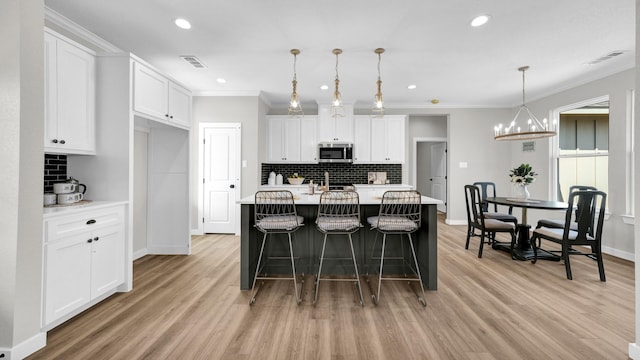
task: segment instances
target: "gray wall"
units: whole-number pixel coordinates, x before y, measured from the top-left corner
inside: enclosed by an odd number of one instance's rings
[[[0,2],[0,42],[3,54],[12,55],[0,57],[0,141],[2,147],[0,154],[0,205],[0,283],[0,354],[3,348],[12,348],[40,334],[42,250],[42,216],[44,111],[43,28],[44,9],[42,1],[9,0]]]

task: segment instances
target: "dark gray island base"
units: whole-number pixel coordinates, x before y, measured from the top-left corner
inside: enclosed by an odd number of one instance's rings
[[[416,254],[424,286],[430,290],[437,290],[437,204],[422,204],[422,224],[420,229],[412,235],[416,249]],[[297,274],[316,274],[319,261],[323,236],[315,227],[318,204],[300,204],[296,203],[297,214],[304,217],[304,224],[295,234],[293,242],[295,258],[299,258],[296,263]],[[255,271],[259,249],[263,234],[254,228],[254,205],[241,202],[241,256],[240,260],[241,272],[240,286],[242,290],[250,289]],[[382,235],[378,237],[374,255],[377,259],[371,260],[372,248],[377,231],[371,230],[366,221],[367,217],[379,215],[379,204],[361,204],[361,221],[364,225],[353,237],[354,249],[360,274],[377,274],[378,268]],[[409,261],[411,254],[406,235],[402,237],[402,243],[399,235],[387,236],[387,248],[385,254],[385,274],[403,274],[403,268],[398,261],[386,260],[391,256],[401,256],[404,249],[404,257]],[[336,235],[329,237],[325,257],[351,257],[347,238]],[[273,235],[270,249],[268,240],[265,249],[265,256],[269,253],[273,256],[288,256],[288,243],[285,235]],[[325,261],[322,274],[353,274],[352,266],[349,262]],[[269,272],[273,274],[290,274],[290,262],[284,261],[281,266],[270,267]],[[410,275],[411,271],[407,269],[406,273]]]

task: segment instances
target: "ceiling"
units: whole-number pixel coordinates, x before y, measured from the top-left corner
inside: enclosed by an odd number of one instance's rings
[[[298,92],[304,107],[331,101],[336,64],[332,49],[342,48],[338,67],[342,99],[358,108],[369,108],[376,90],[378,57],[373,50],[380,47],[387,49],[381,59],[382,90],[386,108],[481,107],[510,107],[520,105],[522,98],[522,78],[518,68],[525,65],[531,66],[526,73],[526,102],[634,67],[635,61],[635,0],[547,0],[525,1],[501,0],[456,0],[440,1],[416,0],[326,0],[322,1],[266,0],[221,1],[217,0],[45,0],[46,6],[123,50],[132,52],[190,88],[197,95],[261,95],[274,107],[286,106],[291,93],[293,58],[289,51],[294,47],[302,50],[297,59]],[[471,19],[480,14],[488,14],[492,17],[486,25],[476,28],[470,26]],[[196,69],[178,56],[195,55],[208,68]],[[180,29],[172,23],[178,16],[189,20],[193,27],[189,30]],[[616,51],[624,51],[621,55],[593,64],[587,64]],[[320,85],[329,85],[329,90],[321,90]],[[219,77],[227,81],[223,84],[216,82]],[[406,88],[412,84],[417,86],[413,91]],[[431,99],[439,99],[439,104],[432,104]]]

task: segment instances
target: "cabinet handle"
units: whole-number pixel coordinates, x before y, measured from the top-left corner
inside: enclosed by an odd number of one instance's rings
[[[93,241],[96,241],[96,243],[99,239],[99,237],[95,237],[94,236]]]
[[[174,119],[173,118],[172,114],[171,116],[169,116],[170,119]]]
[[[51,142],[55,144],[56,143],[58,143],[58,140],[57,139],[53,139]]]
[[[65,144],[65,140],[60,140],[60,144]]]
[[[92,240],[91,238],[87,240],[88,243],[92,243],[93,242],[93,238]]]
[[[169,117],[169,114],[165,114],[165,117]]]
[[[96,223],[96,220],[94,219],[90,219],[92,220],[89,220],[85,223],[88,225],[90,225]]]

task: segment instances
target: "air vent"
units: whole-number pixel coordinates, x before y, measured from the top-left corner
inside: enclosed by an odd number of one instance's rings
[[[626,52],[621,50],[615,50],[617,51],[612,51],[612,52],[606,55],[596,59],[590,62],[586,63],[588,65],[594,65],[599,63],[610,59],[623,54]]]
[[[208,68],[195,56],[179,56],[194,67],[197,68],[201,69]]]

